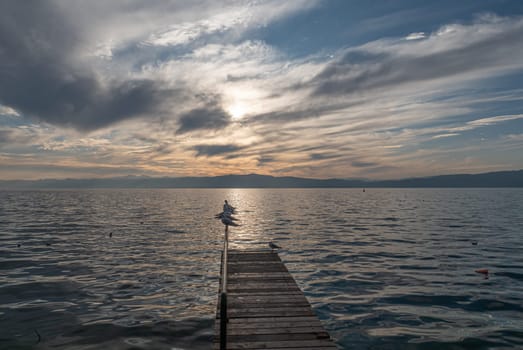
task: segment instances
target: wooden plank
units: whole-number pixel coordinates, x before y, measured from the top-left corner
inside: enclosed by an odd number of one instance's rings
[[[300,294],[286,295],[246,295],[244,296],[240,294],[229,296],[229,302],[242,302],[246,303],[255,302],[265,302],[269,301],[276,302],[280,302],[278,301],[284,302],[301,301],[308,302],[304,295],[301,292]]]
[[[261,280],[255,280],[237,281],[233,280],[228,282],[228,287],[233,286],[252,286],[250,285],[257,286],[294,286],[298,287],[295,281],[290,279],[263,279]]]
[[[228,331],[228,335],[263,334],[274,334],[297,333],[320,333],[325,331],[321,323],[317,322],[318,323],[311,323],[289,324],[289,323],[274,325],[267,324],[253,323],[243,324],[239,323],[233,326],[229,326]],[[219,331],[219,324],[216,324],[215,331]]]
[[[336,346],[331,342],[327,340],[294,340],[292,341],[272,341],[250,342],[238,342],[228,343],[227,348],[231,350],[240,349],[271,349],[280,348],[287,349],[291,348],[294,349],[298,347],[303,347],[307,348],[314,347],[319,347],[322,349],[336,349]],[[219,343],[217,347],[219,350]]]
[[[310,305],[307,300],[303,296],[299,295],[291,295],[294,299],[289,298],[267,299],[260,299],[259,296],[255,296],[252,298],[244,298],[240,299],[236,298],[228,298],[228,307],[232,308],[236,306],[238,307],[246,307],[249,305],[261,305],[257,307],[283,307],[287,306],[291,307],[304,305],[310,308]]]
[[[228,253],[227,280],[228,284],[227,291],[228,300],[227,317],[227,349],[261,349],[282,350],[286,349],[297,350],[332,350],[337,348],[317,317],[313,313],[309,303],[281,260],[275,252],[263,251],[241,251],[235,250]],[[219,349],[220,320],[220,306],[218,301],[215,329],[214,349]]]
[[[228,295],[229,298],[241,296],[250,296],[254,297],[259,296],[268,296],[273,295],[275,294],[271,291],[258,291],[254,290],[249,292],[244,291],[236,292],[229,292]],[[299,297],[303,297],[303,295],[301,291],[297,290],[284,290],[286,291],[281,291],[277,294],[284,296],[290,296],[288,297],[294,296]]]
[[[231,267],[229,271],[231,273],[241,273],[239,272],[245,273],[270,272],[285,272],[285,270],[278,266],[269,266],[265,267],[261,266],[262,267],[251,266],[253,267],[245,268],[241,269],[237,267]]]
[[[296,303],[298,302],[290,303],[274,303],[270,302],[264,303],[246,303],[228,302],[228,310],[237,309],[246,309],[265,308],[263,309],[270,308],[292,308],[301,307],[310,308],[310,305],[306,302]]]
[[[293,308],[254,308],[232,309],[227,310],[229,318],[248,317],[246,318],[259,317],[269,317],[267,316],[278,317],[290,316],[294,315],[299,316],[314,315],[309,307],[297,307]]]
[[[294,327],[298,328],[303,327],[322,327],[321,323],[316,317],[312,316],[307,316],[312,320],[310,321],[281,321],[269,323],[267,322],[261,322],[255,319],[247,319],[244,321],[251,321],[249,322],[242,322],[232,323],[229,319],[229,324],[232,325],[230,329],[262,328],[285,328]],[[306,316],[299,316],[305,319]],[[294,318],[298,318],[296,315]],[[280,318],[285,318],[283,317],[277,317]]]
[[[303,295],[303,293],[298,287],[297,289],[289,290],[285,293],[285,291],[282,292],[282,295]],[[257,294],[264,295],[268,293],[265,291],[259,290],[261,291]],[[232,292],[228,287],[228,291],[226,291],[230,294],[235,294],[234,292]],[[255,294],[257,293],[253,293],[251,294]]]
[[[283,272],[271,272],[259,271],[261,272],[254,273],[250,273],[244,272],[236,274],[234,273],[229,273],[229,279],[231,280],[236,279],[261,278],[277,278],[282,277],[286,278],[289,277],[289,273],[287,271]]]
[[[284,310],[272,309],[250,309],[246,310],[228,310],[228,319],[239,318],[245,319],[246,318],[271,317],[286,317],[295,315],[296,316],[305,316],[314,315],[311,310],[288,309]],[[220,317],[219,315],[215,318],[219,319]]]
[[[229,280],[228,279],[228,284],[245,284],[249,283],[264,284],[271,284],[285,283],[295,285],[297,285],[295,281],[293,279],[287,278],[249,278],[239,279],[233,278]]]
[[[227,289],[233,293],[249,293],[254,294],[263,292],[268,293],[270,292],[273,293],[279,292],[289,294],[289,292],[300,292],[300,288],[292,286],[284,287],[286,286],[282,287],[274,286],[276,287],[266,286],[257,286],[249,288],[247,287],[235,286]]]
[[[228,308],[231,309],[259,308],[279,308],[300,307],[304,307],[311,308],[307,301],[302,302],[291,302],[293,303],[285,302],[264,302],[266,303],[258,302],[249,303],[235,302],[228,302]]]
[[[262,317],[255,319],[245,319],[245,321],[232,319],[228,321],[230,324],[235,323],[242,323],[240,322],[249,323],[260,323],[275,324],[281,322],[305,322],[320,321],[314,316],[291,316],[287,317]]]
[[[228,305],[230,306],[238,304],[240,305],[259,304],[274,304],[295,305],[299,305],[303,304],[310,305],[306,299],[303,295],[290,295],[290,297],[279,297],[271,298],[267,295],[262,296],[258,295],[253,295],[248,297],[230,297],[228,301]]]
[[[265,262],[277,262],[278,260],[277,258],[273,256],[257,255],[252,255],[247,257],[242,255],[233,255],[229,254],[228,259],[229,257],[229,262],[233,263],[252,262],[257,262],[261,260]]]
[[[325,345],[317,347],[318,346],[297,347],[291,347],[293,348],[287,347],[283,348],[283,347],[274,348],[270,348],[270,350],[290,350],[288,349],[295,350],[335,350],[338,348],[333,344],[331,345]],[[262,348],[259,347],[255,348],[248,348],[248,350],[267,350],[267,348]],[[219,348],[219,344],[214,344],[213,347],[214,350],[218,350]]]
[[[310,333],[300,333],[296,334],[294,333],[272,334],[252,334],[232,335],[228,335],[227,339],[229,344],[235,343],[256,342],[282,342],[307,341],[314,341],[316,340],[321,341],[329,338],[328,334],[324,331],[317,333],[314,332]]]
[[[262,284],[258,284],[251,283],[247,284],[237,284],[229,285],[227,289],[228,291],[233,292],[237,290],[252,290],[263,291],[267,290],[298,291],[302,292],[297,285],[286,283]]]
[[[270,348],[270,350],[335,350],[338,348],[334,345],[330,346],[331,345],[323,345],[325,346],[315,347],[308,347],[310,346],[304,347],[295,347],[275,348]],[[250,348],[247,350],[267,350],[267,348],[261,348],[257,347],[259,348]],[[213,347],[213,349],[219,349],[219,345]]]
[[[262,328],[258,328],[253,329],[249,328],[241,328],[237,327],[229,329],[228,335],[259,335],[263,334],[267,335],[272,334],[287,334],[318,333],[325,332],[324,328],[320,324],[316,326],[294,327],[296,326],[282,327]],[[218,328],[216,331],[219,331],[219,325]]]

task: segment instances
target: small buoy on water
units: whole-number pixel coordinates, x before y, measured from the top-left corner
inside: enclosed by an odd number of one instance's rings
[[[478,269],[474,271],[477,273],[478,273],[482,274],[487,275],[489,274],[489,270],[487,269]]]
[[[110,232],[109,235],[110,239],[112,236],[113,232]]]
[[[478,242],[476,241],[472,241],[471,244],[474,245],[478,245]]]

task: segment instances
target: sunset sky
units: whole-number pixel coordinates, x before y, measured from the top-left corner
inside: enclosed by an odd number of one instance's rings
[[[457,173],[475,173],[523,168],[523,0],[406,1],[314,0],[193,1],[177,0],[1,0],[0,5],[0,179],[83,178],[135,175],[162,176],[205,176],[254,173],[278,176],[385,179]]]

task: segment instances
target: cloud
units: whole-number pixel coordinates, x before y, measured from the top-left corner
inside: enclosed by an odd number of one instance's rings
[[[333,153],[312,153],[308,155],[311,160],[322,160],[338,158],[342,155],[339,154]]]
[[[415,40],[424,39],[426,36],[424,32],[413,32],[415,33],[411,33],[404,39],[409,40]]]
[[[447,26],[432,34],[424,40],[409,40],[405,41],[389,40],[382,40],[370,43],[357,48],[351,48],[339,59],[326,66],[324,70],[308,83],[315,86],[313,96],[363,93],[370,90],[396,88],[401,84],[428,82],[445,78],[456,79],[458,75],[463,77],[480,72],[479,77],[483,78],[493,74],[499,74],[512,69],[523,67],[523,62],[519,58],[523,56],[523,45],[521,41],[523,34],[523,18],[503,19],[492,17],[487,17],[470,26],[459,25]],[[368,61],[362,60],[366,57],[370,57]]]
[[[446,138],[461,135],[458,133],[447,133],[445,134],[441,134],[433,136],[432,139]]]
[[[0,147],[4,144],[8,143],[11,139],[13,132],[12,130],[6,129],[0,129]]]
[[[233,153],[242,149],[242,147],[234,144],[226,144],[222,145],[197,145],[192,148],[196,151],[196,157],[203,156],[213,156],[231,153]]]
[[[53,7],[51,2],[31,1],[6,1],[0,3],[0,90],[0,103],[30,117],[57,125],[72,127],[81,130],[91,130],[112,124],[124,119],[151,114],[162,114],[164,102],[179,94],[178,90],[165,87],[163,83],[148,79],[130,79],[103,78],[87,64],[75,58],[76,50],[83,39],[73,26]]]
[[[354,167],[363,168],[379,166],[380,165],[379,163],[371,162],[358,161],[354,161],[350,164]]]
[[[252,171],[319,177],[373,176],[384,177],[415,171],[427,173],[443,169],[448,164],[459,165],[452,148],[465,144],[478,133],[457,137],[477,128],[486,134],[494,124],[498,136],[518,122],[516,106],[521,104],[521,90],[496,91],[499,80],[480,81],[521,69],[522,46],[518,39],[523,21],[519,18],[484,17],[470,24],[449,24],[431,33],[422,33],[415,27],[395,38],[387,38],[333,52],[322,43],[310,42],[321,50],[305,57],[284,45],[288,37],[275,38],[271,23],[315,6],[317,1],[224,1],[112,1],[52,0],[45,2],[0,2],[0,115],[0,129],[8,127],[11,132],[0,132],[0,143],[4,139],[3,154],[27,154],[48,164],[67,157],[67,164],[88,164],[127,167],[130,163],[142,174],[203,175]],[[516,139],[506,139],[507,147],[517,147]],[[393,28],[393,18],[386,17],[386,28]],[[290,23],[282,20],[276,28],[286,28]],[[373,29],[376,34],[393,32]],[[64,125],[77,130],[63,130]]]
[[[510,134],[505,137],[509,140],[516,141],[520,142],[523,141],[523,133],[519,134]]]
[[[247,73],[238,61],[247,60],[251,68],[257,67],[258,54],[268,46],[255,44],[239,45],[239,50],[227,42],[236,43],[253,28],[261,28],[271,22],[317,6],[317,0],[300,0],[288,3],[271,0],[260,2],[235,1],[220,3],[205,0],[193,4],[169,0],[151,3],[130,1],[100,2],[86,2],[74,0],[58,0],[45,2],[29,0],[23,2],[5,1],[0,4],[0,103],[26,117],[60,126],[70,127],[83,131],[92,131],[131,118],[177,118],[180,112],[181,126],[177,132],[183,133],[200,128],[217,129],[220,122],[226,122],[222,112],[218,111],[215,119],[201,117],[203,110],[195,111],[197,120],[189,123],[187,110],[202,104],[195,95],[215,90],[212,79],[222,72],[216,59],[220,57],[227,63],[227,69],[240,77]],[[221,88],[217,94],[231,94]],[[233,105],[233,97],[223,101]],[[229,51],[211,51],[221,47]],[[180,49],[171,49],[180,45],[188,46]],[[196,65],[188,63],[196,59]],[[182,104],[183,108],[171,108]]]
[[[448,137],[457,136],[464,132],[469,131],[488,126],[490,126],[509,121],[523,119],[523,114],[517,114],[515,115],[503,115],[483,118],[471,120],[467,122],[462,125],[445,127],[435,127],[427,129],[422,130],[428,133],[437,133],[437,135],[432,136],[432,139],[444,138]]]
[[[515,115],[506,115],[490,117],[473,120],[468,122],[467,125],[472,128],[491,125],[496,124],[502,122],[523,119],[523,114],[519,114]]]
[[[231,116],[221,108],[217,106],[210,106],[212,107],[200,108],[196,108],[180,116],[179,123],[179,127],[176,133],[181,134],[201,130],[218,130],[226,128],[231,122]]]
[[[9,107],[0,105],[0,116],[6,116],[19,117],[19,114],[13,109]]]
[[[221,34],[238,27],[248,28],[248,21],[251,9],[244,7],[242,8],[227,8],[221,12],[206,18],[195,21],[181,23],[172,25],[161,31],[152,34],[144,43],[158,46],[171,46],[187,44],[194,42],[204,36],[209,36],[215,34]]]
[[[28,147],[32,147],[40,141],[40,135],[38,135],[38,132],[29,128],[17,127],[10,128],[0,128],[0,148],[11,152],[14,151],[19,151]]]
[[[260,168],[261,167],[269,163],[277,161],[276,160],[276,158],[272,156],[266,155],[264,156],[260,156],[257,160],[257,164]]]
[[[274,21],[290,14],[307,10],[317,5],[319,1],[313,0],[296,0],[291,3],[272,0],[267,0],[262,2],[232,2],[220,4],[220,11],[216,11],[201,18],[174,24],[156,32],[149,36],[145,43],[158,46],[170,46],[183,45],[197,42],[204,37],[208,41],[210,37],[215,36],[230,35],[235,39],[245,31],[250,30],[254,27],[261,27],[267,24],[268,21]],[[208,2],[207,7],[213,7],[212,2]]]

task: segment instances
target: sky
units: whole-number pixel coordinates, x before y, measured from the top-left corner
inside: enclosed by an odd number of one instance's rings
[[[177,0],[1,0],[0,5],[0,179],[87,178],[123,176],[211,176],[229,174],[256,174],[318,178],[390,179],[447,174],[523,169],[523,0],[412,1],[310,0],[193,1]]]

